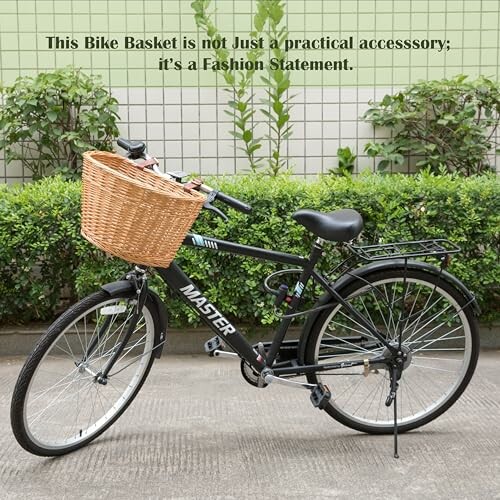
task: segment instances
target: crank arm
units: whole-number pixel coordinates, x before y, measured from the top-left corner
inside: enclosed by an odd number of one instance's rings
[[[231,359],[239,358],[239,355],[236,353],[227,351],[220,350],[216,350],[212,351],[212,357],[216,357],[233,358]]]
[[[275,376],[271,374],[263,375],[263,378],[266,384],[276,383],[296,388],[302,388],[310,390],[314,389],[317,386],[314,384],[305,383],[293,381],[289,379],[285,379],[280,377]]]

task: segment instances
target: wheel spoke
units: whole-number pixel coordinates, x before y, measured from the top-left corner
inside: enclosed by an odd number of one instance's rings
[[[430,360],[447,361],[460,362],[460,363],[464,360],[460,359],[453,358],[439,357],[431,357],[426,355],[424,356],[414,356],[414,359]]]
[[[363,353],[370,353],[371,351],[353,343],[341,337],[331,337],[334,338],[336,340],[342,341],[341,342],[354,347],[355,348],[354,352]]]
[[[441,341],[460,340],[465,339],[465,336],[453,336],[455,337],[450,337],[442,338],[442,337],[436,340],[437,341]],[[424,340],[420,341],[415,341],[408,343],[403,343],[408,346],[416,343],[419,344],[424,344],[428,345],[433,340]],[[425,350],[425,345],[424,348]]]
[[[331,329],[330,325],[337,325],[341,327],[343,329],[347,328],[349,330],[361,336],[367,335],[369,334],[365,329],[361,331],[346,324],[335,321],[331,321],[329,327]],[[331,332],[325,332],[325,335],[329,335],[333,338],[337,338],[337,336],[333,334],[338,330],[335,329]],[[351,318],[342,313],[348,320],[351,320]]]
[[[75,393],[71,393],[70,396],[65,397],[67,398],[60,399],[64,392],[64,388],[51,400],[49,404],[40,410],[39,410],[34,414],[33,418],[30,422],[32,426],[48,409],[53,407],[56,403],[60,402],[64,402],[69,400],[73,398],[74,394]],[[76,382],[76,379],[71,381],[72,384]],[[93,384],[93,382],[89,382],[89,386]]]
[[[414,363],[412,363],[412,366],[419,368],[420,368],[439,371],[453,373],[457,372],[455,371],[441,368],[426,366],[420,364]]]
[[[77,372],[78,368],[74,368],[70,373],[66,375],[61,379],[50,386],[46,389],[41,390],[37,391],[31,393],[31,396],[37,396],[34,400],[30,400],[31,403],[35,402],[40,396],[42,396],[54,388],[66,383],[66,379]]]
[[[462,325],[461,325],[441,336],[440,338],[429,341],[426,345],[414,350],[415,353],[419,352],[423,350],[429,350],[429,346],[445,338],[458,330],[463,329]],[[442,350],[444,349],[439,349]]]
[[[363,309],[368,318],[370,323],[375,327],[376,323],[374,322],[372,317],[362,297],[363,296],[359,296],[360,300],[363,307]],[[376,340],[379,340],[369,332],[368,331],[367,335]],[[390,331],[386,323],[386,325],[387,331]],[[384,324],[385,322],[385,318],[383,318]]]

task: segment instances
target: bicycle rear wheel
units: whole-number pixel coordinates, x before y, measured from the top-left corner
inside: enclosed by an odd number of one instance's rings
[[[476,366],[479,349],[479,339],[477,321],[467,300],[459,290],[436,275],[420,270],[395,268],[371,273],[362,280],[356,280],[342,292],[343,297],[393,344],[397,345],[398,334],[402,330],[402,347],[408,358],[399,383],[398,398],[398,429],[403,432],[422,426],[445,412],[460,396],[469,382]],[[336,420],[356,430],[371,433],[392,433],[394,428],[392,408],[384,406],[389,391],[390,377],[387,369],[381,368],[366,373],[363,366],[357,366],[308,375],[308,382],[328,384],[332,392],[332,398],[325,410]],[[322,364],[334,361],[357,361],[382,355],[386,347],[355,319],[350,311],[340,304],[332,304],[332,309],[328,309],[319,316],[306,341],[305,364]]]
[[[50,326],[26,361],[18,378],[13,395],[11,409],[11,422],[15,437],[26,450],[37,455],[48,456],[61,455],[75,450],[89,443],[113,424],[123,413],[138,393],[152,366],[155,332],[159,325],[159,321],[149,299],[145,303],[142,314],[122,353],[109,373],[106,385],[100,384],[95,376],[100,372],[122,341],[136,306],[135,294],[127,294],[121,297],[110,298],[106,292],[100,291],[84,299],[72,307]],[[89,352],[90,345],[96,346]]]

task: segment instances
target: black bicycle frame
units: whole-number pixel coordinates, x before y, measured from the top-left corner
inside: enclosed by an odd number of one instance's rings
[[[257,371],[261,372],[264,367],[271,367],[276,358],[289,326],[300,305],[303,292],[311,276],[337,301],[348,309],[360,324],[392,352],[397,351],[372,324],[339,295],[323,276],[315,271],[315,266],[322,254],[323,242],[320,238],[314,244],[309,258],[284,253],[188,233],[184,240],[183,245],[247,256],[274,262],[293,265],[303,268],[285,315],[279,324],[265,360],[261,356],[238,330],[202,293],[191,280],[174,261],[168,268],[156,268],[157,272],[171,289],[180,296],[183,301],[193,309],[216,334]],[[336,363],[288,368],[277,368],[273,371],[277,374],[303,373],[367,364],[363,360],[346,363]],[[381,359],[371,360],[380,363]],[[318,309],[312,309],[309,313]]]

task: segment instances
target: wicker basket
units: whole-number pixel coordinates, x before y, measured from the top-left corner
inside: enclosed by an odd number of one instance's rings
[[[149,266],[166,267],[171,263],[186,234],[195,220],[205,200],[203,195],[195,191],[187,191],[179,184],[147,170],[141,170],[131,161],[116,154],[98,151],[84,153],[83,171],[82,208],[82,219],[81,234],[92,243],[104,251],[130,262]]]

